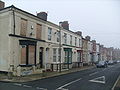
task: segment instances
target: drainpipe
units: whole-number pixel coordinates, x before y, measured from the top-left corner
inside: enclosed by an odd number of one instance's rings
[[[59,60],[60,58],[59,63],[60,61],[59,66],[59,71],[61,74],[61,26],[62,22],[59,22],[59,33],[60,31],[59,35],[60,33],[59,37],[60,41],[59,39],[59,45],[60,55]]]
[[[15,23],[15,12],[13,8],[13,33],[15,36],[15,26],[16,28]]]

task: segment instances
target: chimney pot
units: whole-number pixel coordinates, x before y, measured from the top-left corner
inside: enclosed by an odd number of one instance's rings
[[[0,2],[0,9],[3,9],[5,6],[5,2],[1,1]]]

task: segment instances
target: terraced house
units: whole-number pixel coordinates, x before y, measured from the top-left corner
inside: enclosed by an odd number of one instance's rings
[[[81,32],[73,32],[69,30],[69,26],[68,22],[64,21],[65,22],[61,22],[61,26],[47,21],[47,13],[43,12],[38,13],[37,16],[34,15],[13,6],[14,5],[4,8],[3,2],[2,1],[0,2],[3,6],[0,9],[0,32],[2,32],[0,36],[0,71],[13,72],[14,75],[23,75],[36,73],[42,71],[42,69],[48,70],[49,69],[55,70],[62,69],[67,69],[72,68],[72,67],[74,61],[75,67],[77,62],[79,66],[80,64],[78,63],[82,62],[82,52],[81,54],[82,46],[82,37],[80,33]]]
[[[91,41],[89,36],[83,38],[82,34],[83,33],[79,31],[75,32],[69,30],[69,25],[68,21],[64,21],[59,23],[59,25],[57,25],[47,20],[47,13],[45,12],[41,12],[36,15],[34,15],[18,8],[14,6],[4,7],[4,2],[0,1],[0,71],[5,72],[10,72],[14,75],[20,76],[23,75],[33,74],[42,72],[44,70],[60,71],[68,69],[75,67],[79,67],[90,63],[94,61],[102,60],[104,60],[100,58],[107,58],[106,55],[106,50],[102,51],[103,47],[99,48],[100,46],[98,43],[97,45],[95,40]],[[110,52],[109,56],[112,60],[112,52]]]

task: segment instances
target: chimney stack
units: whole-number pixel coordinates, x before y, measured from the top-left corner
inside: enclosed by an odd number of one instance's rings
[[[0,1],[0,9],[3,9],[5,7],[5,3],[2,1]]]
[[[47,21],[47,13],[45,12],[39,12],[41,13],[37,13],[37,17],[45,21]]]
[[[81,36],[82,36],[82,32],[81,31],[78,31],[74,33],[78,35]]]
[[[96,40],[92,40],[93,43],[96,43]]]
[[[69,30],[69,25],[68,21],[63,21],[61,24],[61,25],[64,29]]]
[[[86,36],[85,39],[89,41],[90,41],[91,37],[90,36]]]

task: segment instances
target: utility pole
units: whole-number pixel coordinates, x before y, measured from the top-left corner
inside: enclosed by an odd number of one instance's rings
[[[62,22],[59,22],[59,55],[60,53],[59,58],[59,72],[61,72],[61,26]]]

